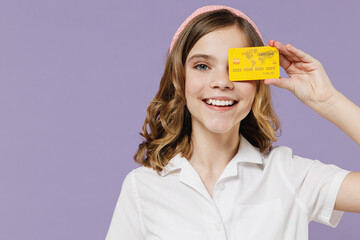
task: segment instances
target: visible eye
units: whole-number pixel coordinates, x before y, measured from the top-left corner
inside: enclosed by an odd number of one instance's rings
[[[202,68],[204,67],[209,68],[206,64],[199,64],[194,67],[197,69],[202,71],[207,69]],[[197,67],[202,67],[200,69]]]

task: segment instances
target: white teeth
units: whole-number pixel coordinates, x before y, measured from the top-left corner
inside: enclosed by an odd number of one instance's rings
[[[233,105],[234,101],[230,100],[221,100],[210,99],[206,100],[206,103],[210,105],[221,106],[228,106]]]

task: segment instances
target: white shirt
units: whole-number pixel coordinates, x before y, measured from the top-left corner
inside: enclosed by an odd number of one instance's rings
[[[268,156],[264,156],[242,136],[238,152],[228,164],[217,181],[214,190],[212,199],[199,175],[187,159],[178,155],[171,159],[159,177],[155,170],[142,166],[131,171],[124,180],[107,235],[106,240],[230,240],[243,239],[248,240],[255,239],[278,240],[282,239],[303,240],[308,240],[308,225],[311,220],[336,228],[344,212],[333,210],[339,188],[348,171],[331,164],[325,164],[317,160],[306,159],[292,154],[292,150],[288,147],[280,146],[275,147]]]

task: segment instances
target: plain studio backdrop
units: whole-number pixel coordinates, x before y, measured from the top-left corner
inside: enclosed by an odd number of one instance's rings
[[[105,238],[120,190],[122,182],[127,173],[139,166],[132,159],[141,140],[139,133],[145,117],[146,108],[156,93],[164,69],[165,57],[174,33],[183,21],[196,9],[205,5],[216,4],[227,5],[243,11],[257,24],[266,42],[270,39],[292,44],[321,61],[334,86],[354,103],[360,106],[359,41],[360,3],[353,1],[326,1],[306,0],[296,1],[274,0],[249,1],[159,0],[154,1],[94,0],[21,1],[17,0],[0,0],[0,181],[0,239],[56,240],[71,239],[99,240]],[[282,134],[275,145],[285,145],[291,147],[296,155],[322,161],[352,171],[360,171],[360,148],[346,134],[303,104],[288,91],[271,86],[275,109],[281,120]],[[360,214],[346,212],[336,229],[314,222],[310,224],[309,239],[360,239]],[[281,70],[281,76],[286,77],[285,71]]]

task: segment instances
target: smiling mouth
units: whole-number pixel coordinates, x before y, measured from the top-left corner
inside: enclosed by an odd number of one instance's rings
[[[208,99],[204,99],[203,102],[205,102],[207,105],[221,107],[229,107],[234,105],[237,104],[237,101],[229,100],[222,100]]]

